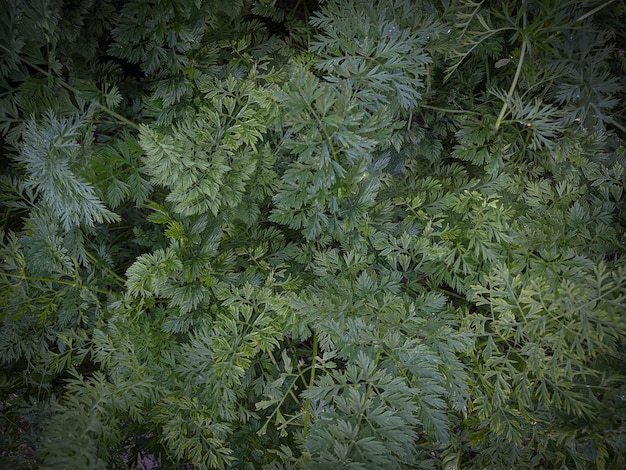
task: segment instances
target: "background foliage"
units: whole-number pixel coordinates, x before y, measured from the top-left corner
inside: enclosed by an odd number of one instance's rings
[[[623,468],[626,448],[626,327],[624,87],[626,80],[625,2],[537,1],[282,1],[83,1],[5,1],[0,22],[0,133],[2,140],[0,280],[0,415],[1,463],[18,468],[135,468],[148,457],[163,468],[557,468]]]

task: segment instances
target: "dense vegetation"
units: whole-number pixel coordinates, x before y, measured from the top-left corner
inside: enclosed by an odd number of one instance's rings
[[[503,2],[446,1],[122,0],[6,0],[0,16],[0,135],[2,139],[0,262],[0,467],[63,469],[132,468],[147,455],[164,468],[313,469],[496,468],[622,468],[626,463],[626,157],[625,153],[626,5],[623,1],[508,0]]]

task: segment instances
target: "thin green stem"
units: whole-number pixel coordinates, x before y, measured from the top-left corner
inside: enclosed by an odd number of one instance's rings
[[[435,106],[424,104],[420,104],[420,107],[423,108],[441,112],[445,113],[456,114],[461,114],[480,115],[480,113],[474,111],[466,110],[462,110],[442,108]]]
[[[93,289],[101,294],[119,297],[119,294],[112,291],[97,288],[95,289],[91,286],[80,285],[75,282],[67,281],[66,280],[32,276],[22,275],[13,274],[5,272],[0,272],[0,276],[5,276],[10,278],[28,281],[43,282],[51,282],[49,283],[64,285],[76,288]]]
[[[609,1],[600,5],[576,19],[576,22],[579,22],[593,15],[598,11],[606,7],[611,4],[615,0],[609,0]]]
[[[286,393],[281,402],[281,405],[283,401],[288,393],[293,399],[296,404],[299,400],[298,398],[293,391],[293,387],[301,375],[301,371],[299,374],[288,374],[288,376],[296,377],[295,378],[295,379],[289,387],[287,394]],[[281,370],[280,369],[279,365],[271,351],[269,351],[269,355],[270,359],[274,365],[277,369],[277,370]],[[274,412],[270,417],[273,416]]]
[[[97,101],[92,102],[106,113],[115,118],[122,123],[126,124],[139,131],[140,127],[135,123]],[[22,61],[39,72],[50,78],[51,74],[47,71],[35,64],[22,57],[21,58]],[[69,91],[77,95],[81,95],[79,91],[59,78],[58,83],[64,88]],[[7,48],[0,44],[0,48],[1,48],[9,52],[12,52]]]
[[[334,145],[333,144],[331,136],[328,133],[321,118],[317,114],[315,110],[312,105],[308,101],[304,95],[303,91],[298,87],[296,87],[297,91],[300,96],[306,103],[307,107],[311,114],[314,118],[318,125],[321,132],[325,138],[330,147],[333,156],[338,160],[338,156]]]
[[[309,382],[309,388],[312,388],[314,384],[316,368],[316,363],[318,352],[318,339],[317,334],[318,333],[314,332],[313,339],[313,350],[312,355],[311,374]],[[306,439],[308,431],[308,422],[310,403],[310,398],[306,398],[304,409],[303,426],[303,438]]]
[[[120,287],[124,287],[126,280],[120,276],[114,272],[114,271],[107,267],[104,267],[105,271],[114,278],[116,282]],[[85,251],[86,258],[87,258],[91,263],[96,264],[98,260],[96,258],[94,255],[87,251]]]
[[[609,116],[606,120],[608,123],[615,127],[623,133],[626,133],[626,127],[625,127],[619,123],[614,119],[610,117]]]
[[[461,36],[465,34],[468,30],[469,26],[478,13],[480,9],[480,8],[484,2],[484,0],[479,3],[474,5],[476,6],[470,15],[464,14],[463,15],[466,19],[463,30],[460,33]],[[464,24],[462,23],[457,25],[460,26]]]
[[[507,94],[507,98],[504,102],[502,108],[495,124],[495,129],[498,130],[500,126],[508,108],[507,102],[512,96],[515,90],[518,81],[521,74],[521,70],[524,62],[527,45],[527,39],[528,38],[524,37],[521,48],[520,56],[517,68],[512,82]]]
[[[288,396],[293,396],[289,393],[285,393],[282,397],[276,404],[271,414],[266,419],[264,424],[261,428],[261,431],[257,431],[261,434],[263,434],[269,423],[278,412],[283,405]],[[298,375],[291,375],[289,376],[294,377],[294,379],[289,386],[289,391],[291,391],[294,385],[297,381]]]
[[[450,79],[450,78],[458,68],[473,51],[484,41],[494,35],[500,32],[515,29],[511,27],[505,27],[492,30],[486,33],[481,33],[482,37],[477,41],[464,53],[460,54],[460,60],[456,63],[447,69],[446,74],[444,78],[444,82]]]

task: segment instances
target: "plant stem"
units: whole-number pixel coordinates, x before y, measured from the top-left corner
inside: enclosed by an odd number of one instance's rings
[[[580,22],[596,13],[598,11],[613,3],[614,0],[609,0],[609,1],[600,5],[576,19],[576,22]]]
[[[117,274],[111,269],[107,267],[104,267],[104,271],[105,269],[115,280],[118,285],[123,288],[126,282],[124,278],[123,278]],[[94,255],[87,251],[85,251],[86,258],[93,264],[96,264],[98,261]]]
[[[495,124],[495,129],[498,130],[501,123],[504,117],[508,107],[507,102],[512,96],[517,84],[520,75],[524,60],[527,46],[527,41],[526,37],[523,38],[521,49],[520,56],[517,68],[512,82],[507,94],[507,99],[503,104],[502,108]]]
[[[79,285],[75,282],[68,281],[60,279],[47,278],[43,277],[37,277],[22,275],[13,274],[5,272],[0,272],[0,276],[4,276],[15,279],[30,281],[49,282],[68,286],[78,288],[92,289],[92,287],[84,285]],[[94,290],[101,294],[110,295],[110,296],[119,297],[117,293],[107,290],[96,288]]]
[[[445,113],[456,114],[463,114],[480,115],[480,113],[474,111],[459,109],[450,109],[442,108],[435,106],[424,104],[422,104],[418,105],[422,108],[429,109]]]
[[[309,384],[309,388],[313,387],[314,383],[316,367],[316,361],[318,353],[318,341],[317,334],[318,333],[314,332],[313,339],[313,350],[312,355],[311,374]],[[310,403],[310,398],[306,398],[304,409],[303,426],[303,438],[306,439],[308,430],[308,422]]]
[[[140,127],[135,123],[131,121],[123,116],[117,113],[106,106],[97,101],[93,101],[93,103],[106,113],[115,118],[122,123],[130,126],[136,130],[140,132]],[[39,72],[47,76],[47,77],[51,77],[50,73],[45,70],[37,65],[29,61],[22,57],[21,60],[25,63]],[[77,89],[66,83],[60,78],[58,82],[62,87],[71,92],[77,95],[80,95],[80,93]],[[0,48],[4,49],[9,52],[12,52],[7,48],[0,44]]]

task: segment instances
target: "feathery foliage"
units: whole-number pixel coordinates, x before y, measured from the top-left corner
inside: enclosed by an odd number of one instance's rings
[[[318,468],[620,468],[626,465],[626,264],[626,195],[624,92],[626,81],[624,2],[487,2],[291,0],[76,2],[41,0],[30,2],[9,1],[0,23],[0,135],[3,149],[0,182],[0,420],[1,464],[18,468],[145,468],[148,460],[161,468],[237,469]]]

